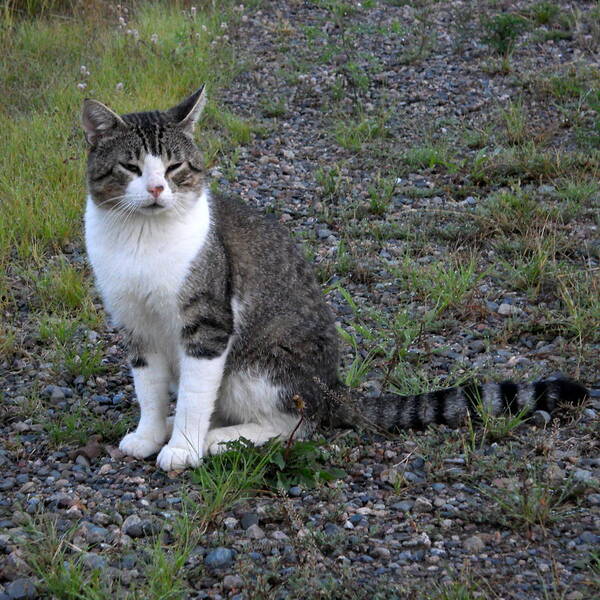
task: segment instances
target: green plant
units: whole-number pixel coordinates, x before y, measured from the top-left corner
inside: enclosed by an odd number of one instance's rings
[[[336,141],[341,147],[354,152],[358,152],[362,149],[364,144],[378,138],[384,137],[388,134],[386,126],[387,117],[364,117],[357,120],[349,120],[339,121],[334,128],[334,136]]]
[[[513,526],[519,527],[523,525],[530,527],[539,526],[544,527],[562,518],[565,513],[569,510],[567,504],[573,493],[575,486],[572,481],[565,481],[558,487],[547,482],[539,475],[534,472],[530,472],[530,476],[520,481],[511,489],[501,489],[495,492],[488,489],[480,488],[483,494],[493,500],[500,510],[498,517],[500,521]]]
[[[257,493],[280,489],[286,490],[294,484],[309,488],[321,481],[327,481],[344,476],[343,470],[325,466],[325,456],[316,442],[310,441],[297,442],[274,440],[261,447],[256,447],[243,438],[238,441],[225,443],[226,451],[207,460],[191,472],[190,477],[191,481],[198,486],[202,502],[197,508],[202,530],[206,528],[216,517],[236,503]]]
[[[518,15],[508,13],[504,13],[483,20],[482,24],[484,31],[484,35],[482,41],[488,45],[498,54],[505,56],[509,55],[513,50],[517,40],[520,36],[528,27],[528,23],[526,19]]]
[[[560,12],[560,7],[552,2],[542,1],[535,4],[530,11],[531,16],[537,25],[547,25],[554,21]]]
[[[387,212],[393,197],[397,184],[397,178],[394,176],[383,179],[379,174],[375,179],[373,183],[368,186],[369,201],[369,205],[371,213],[382,216]]]

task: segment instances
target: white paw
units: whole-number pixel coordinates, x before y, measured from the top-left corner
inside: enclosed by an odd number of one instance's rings
[[[216,428],[208,432],[204,444],[204,455],[215,455],[228,451],[227,443],[233,441],[239,437],[234,437],[226,432],[222,432],[224,428]]]
[[[177,470],[182,470],[188,467],[193,467],[199,465],[202,460],[202,452],[196,448],[188,447],[185,448],[166,445],[161,450],[157,458],[157,465],[162,469],[166,471]]]
[[[140,459],[142,459],[158,452],[163,445],[165,441],[159,442],[152,438],[143,436],[135,432],[133,432],[126,435],[121,441],[118,448],[125,454]]]

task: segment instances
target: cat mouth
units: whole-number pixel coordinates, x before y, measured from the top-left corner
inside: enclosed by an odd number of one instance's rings
[[[150,213],[156,213],[166,209],[164,205],[157,202],[142,207],[142,211]]]

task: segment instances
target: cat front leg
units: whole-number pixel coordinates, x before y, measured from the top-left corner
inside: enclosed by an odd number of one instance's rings
[[[197,358],[190,356],[183,357],[180,366],[180,379],[175,417],[173,423],[173,430],[169,443],[163,447],[157,458],[157,465],[164,470],[176,470],[198,465],[202,460],[204,443],[223,376],[227,354],[227,348],[220,356],[213,358]]]
[[[122,440],[119,447],[122,452],[135,458],[142,459],[156,453],[163,447],[167,438],[168,390],[170,375],[167,358],[157,353],[153,353],[143,356],[135,356],[131,361],[135,390],[140,409],[140,420],[135,431],[127,434]]]

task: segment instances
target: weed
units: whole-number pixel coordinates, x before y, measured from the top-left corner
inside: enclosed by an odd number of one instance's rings
[[[520,36],[528,27],[528,23],[526,19],[518,15],[508,13],[504,13],[484,20],[482,24],[485,34],[482,41],[488,45],[498,54],[505,56],[509,55],[513,50],[517,40]]]
[[[345,189],[347,182],[346,178],[344,177],[342,167],[339,165],[334,165],[328,168],[318,168],[315,174],[315,180],[320,187],[322,196],[326,199],[337,198]]]
[[[387,136],[388,132],[386,126],[387,117],[380,116],[378,117],[364,117],[357,120],[347,120],[338,122],[334,129],[334,136],[336,141],[341,147],[354,152],[359,152],[366,143],[378,138]]]
[[[394,176],[387,178],[382,178],[379,174],[372,184],[368,185],[369,203],[371,213],[382,216],[387,212],[393,197],[397,184],[397,178]]]
[[[410,149],[405,153],[404,158],[405,163],[412,167],[429,168],[433,168],[437,166],[442,166],[451,171],[456,169],[456,165],[450,160],[449,149],[445,144],[429,144],[427,145],[417,146]]]
[[[261,111],[263,116],[273,118],[280,118],[284,116],[287,112],[287,108],[285,99],[281,98],[264,98],[261,102]]]
[[[291,443],[291,439],[286,442],[273,440],[258,448],[243,438],[238,441],[225,443],[226,451],[210,458],[190,473],[191,481],[198,486],[203,503],[197,508],[202,529],[204,529],[222,513],[238,502],[259,492],[280,489],[286,490],[292,485],[301,485],[306,488],[312,487],[321,481],[328,481],[345,475],[341,470],[324,466],[325,456],[315,441],[304,441]]]
[[[560,7],[552,2],[542,1],[537,3],[531,8],[530,13],[531,17],[537,25],[547,25],[554,21],[560,12]]]
[[[569,480],[558,487],[547,482],[540,476],[532,471],[528,478],[519,482],[513,489],[504,489],[493,492],[488,489],[481,489],[482,493],[494,501],[500,509],[499,520],[514,527],[520,527],[524,525],[530,528],[536,526],[544,527],[562,518],[568,510],[567,503],[573,494],[574,486]]]
[[[505,108],[501,110],[501,116],[506,132],[506,137],[509,144],[521,144],[527,140],[529,134],[527,125],[528,121],[528,116],[523,106],[523,102],[520,100],[509,102]]]

